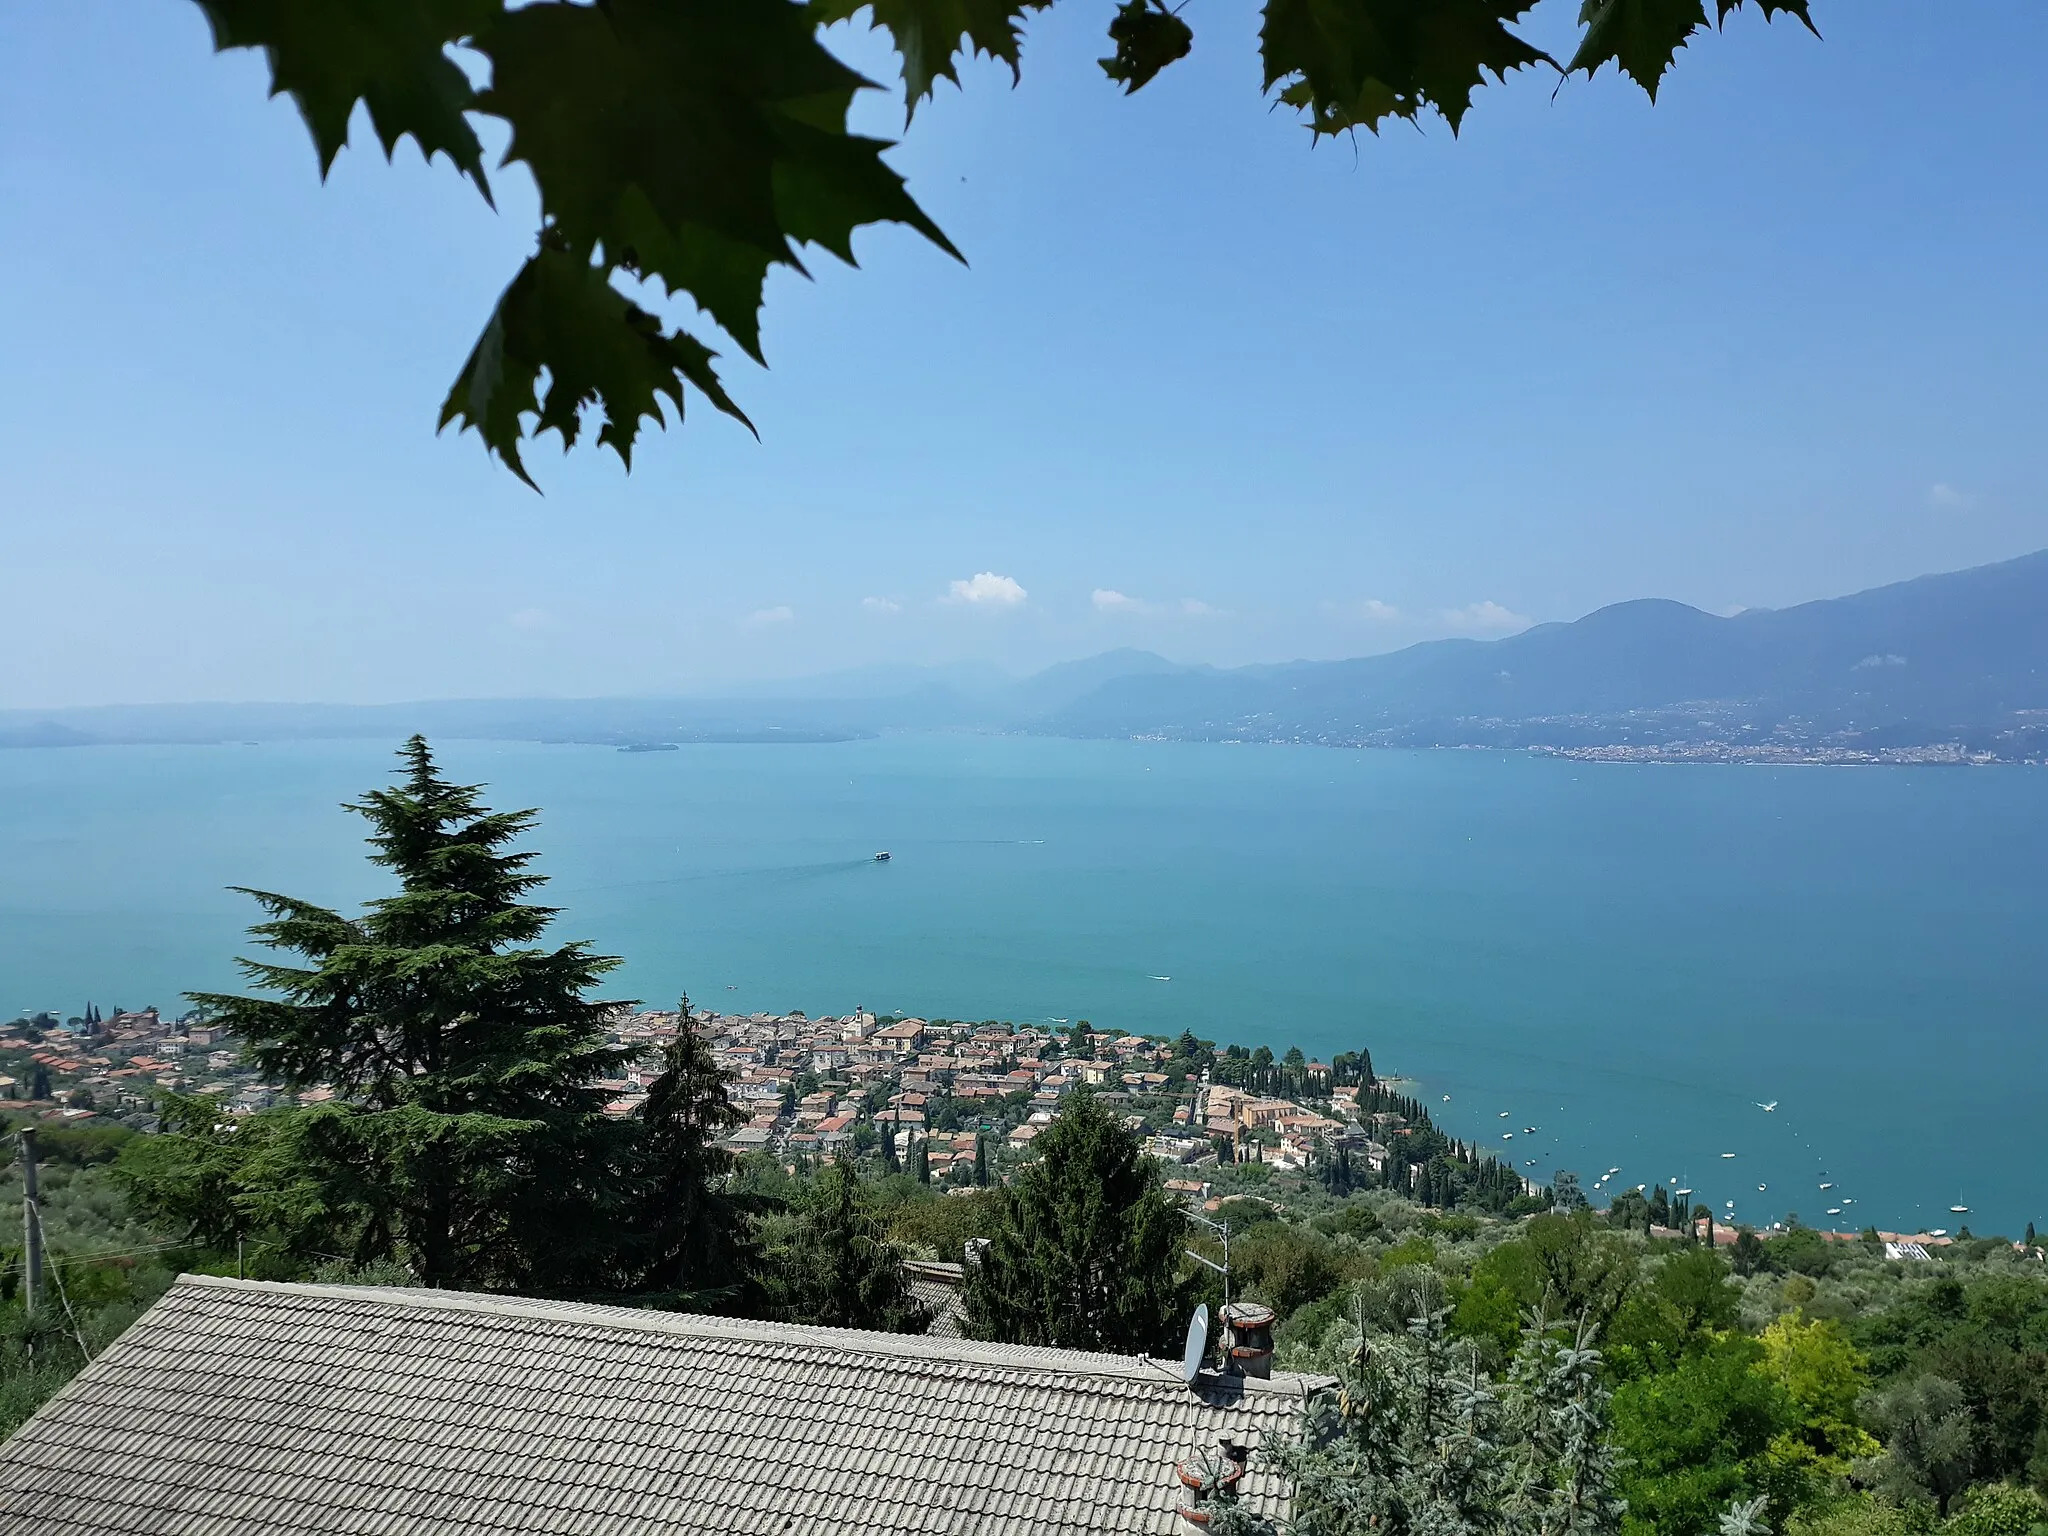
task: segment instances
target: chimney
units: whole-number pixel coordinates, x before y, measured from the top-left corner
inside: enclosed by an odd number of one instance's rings
[[[1226,1328],[1226,1370],[1232,1374],[1263,1379],[1270,1377],[1273,1351],[1272,1332],[1276,1319],[1272,1309],[1256,1302],[1238,1301],[1223,1307],[1221,1316]]]
[[[1201,1507],[1214,1496],[1232,1494],[1248,1472],[1250,1448],[1236,1442],[1227,1434],[1219,1438],[1217,1452],[1212,1455],[1198,1455],[1175,1465],[1176,1477],[1191,1498],[1178,1509],[1181,1519],[1200,1529],[1210,1527],[1215,1512]]]

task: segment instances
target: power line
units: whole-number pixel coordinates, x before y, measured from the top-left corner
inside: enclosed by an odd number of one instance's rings
[[[45,1260],[46,1269],[65,1264],[74,1267],[175,1249],[201,1249],[206,1245],[191,1241],[175,1241],[126,1250],[69,1255],[59,1258],[53,1254]],[[0,1267],[0,1275],[19,1273],[23,1266],[17,1262]]]

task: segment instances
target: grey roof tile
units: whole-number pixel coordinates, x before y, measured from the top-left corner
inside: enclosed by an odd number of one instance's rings
[[[1172,1365],[1138,1358],[435,1291],[282,1285],[188,1277],[0,1448],[0,1533],[114,1536],[427,1536],[680,1536],[801,1530],[807,1536],[1015,1536],[1031,1533],[1181,1532],[1172,1463],[1226,1433],[1251,1444],[1289,1427],[1307,1380],[1187,1389]],[[1276,1513],[1283,1491],[1263,1471],[1244,1483],[1253,1507]]]

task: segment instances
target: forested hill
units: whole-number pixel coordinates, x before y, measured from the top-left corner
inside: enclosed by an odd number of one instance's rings
[[[2048,550],[2005,563],[1919,579],[1795,607],[1718,617],[1680,603],[1649,598],[1605,607],[1573,623],[1547,624],[1499,641],[1446,640],[1369,658],[1222,672],[1194,671],[1114,678],[1041,723],[1059,734],[1489,744],[1557,744],[1664,739],[1674,728],[1854,735],[1884,745],[1962,738],[2013,748],[2048,737]]]

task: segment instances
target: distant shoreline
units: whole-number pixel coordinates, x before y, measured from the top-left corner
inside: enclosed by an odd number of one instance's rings
[[[1760,767],[1918,767],[1951,768],[2048,766],[2048,760],[1969,749],[1956,742],[1865,750],[1849,748],[1745,747],[1718,742],[1676,743],[1650,747],[1621,743],[1570,746],[1482,742],[1405,742],[1277,737],[1196,737],[1157,734],[1105,737],[1023,732],[1065,741],[1109,740],[1174,745],[1301,747],[1356,751],[1431,752],[1493,752],[1587,763]],[[434,739],[607,748],[636,755],[702,745],[833,745],[929,732],[767,727],[756,729],[675,731],[659,734],[544,735],[513,731],[434,731]],[[54,750],[68,748],[175,747],[213,748],[276,746],[338,741],[386,742],[397,739],[389,732],[349,732],[270,735],[262,737],[160,735],[100,736],[72,729],[0,728],[0,750]],[[970,731],[970,735],[1017,735],[1016,731]]]

